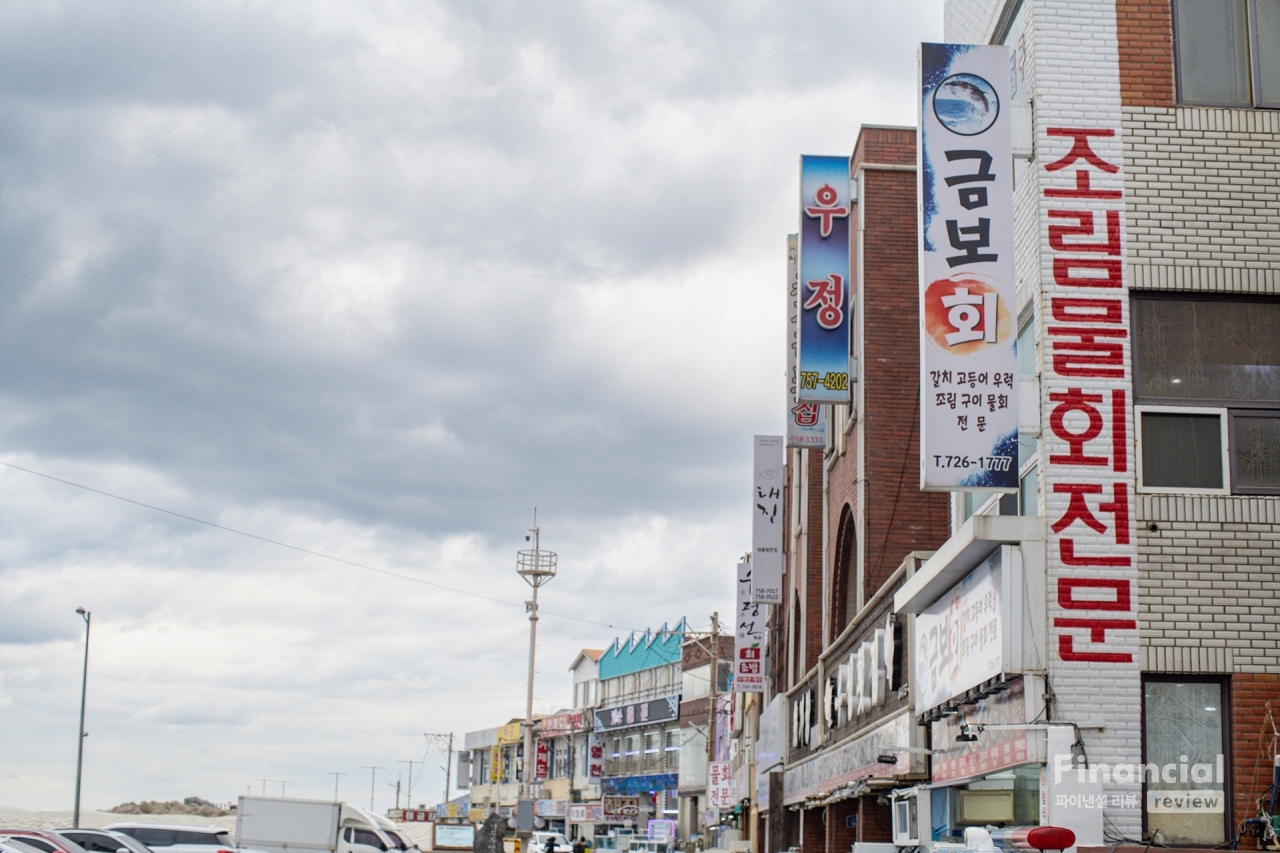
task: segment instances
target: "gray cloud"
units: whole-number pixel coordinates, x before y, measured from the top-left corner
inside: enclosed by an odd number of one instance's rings
[[[547,608],[631,629],[726,608],[732,561],[745,547],[750,434],[780,429],[783,235],[793,228],[796,154],[848,151],[860,123],[911,123],[915,43],[941,33],[941,3],[651,3],[8,3],[0,11],[0,372],[0,436],[9,460],[222,523],[509,601],[512,609],[330,565],[8,471],[0,473],[1,713],[26,744],[19,783],[0,785],[0,801],[46,803],[62,796],[77,697],[78,604],[91,605],[102,634],[92,751],[99,799],[232,794],[254,775],[316,776],[334,768],[416,755],[425,718],[460,731],[522,707],[524,590],[511,565],[535,504],[565,570],[549,590]],[[563,669],[580,646],[608,644],[616,631],[548,617],[540,653],[540,708],[568,700]],[[144,753],[143,769],[105,780],[102,770]],[[219,790],[186,791],[193,777]]]

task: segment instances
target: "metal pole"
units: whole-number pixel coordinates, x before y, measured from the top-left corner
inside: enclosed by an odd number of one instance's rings
[[[362,769],[371,769],[370,809],[370,812],[374,811],[376,772],[377,769],[385,769],[384,767],[376,766],[362,766]]]
[[[409,767],[406,797],[407,803],[406,808],[412,808],[412,798],[411,794],[412,790],[412,781],[413,777],[412,768],[415,761],[413,760],[398,760],[398,763],[407,763]]]
[[[86,626],[82,680],[82,689],[79,718],[77,758],[73,819],[73,828],[79,828],[81,795],[83,751],[83,745],[86,734],[84,730],[87,687],[87,671],[89,647],[91,613],[82,607],[75,611],[82,616]]]
[[[524,745],[524,768],[522,776],[522,799],[527,800],[531,799],[531,784],[534,766],[533,751],[533,722],[532,718],[534,691],[536,633],[538,618],[538,587],[536,583],[533,587],[533,597],[529,607],[530,636]]]
[[[449,796],[451,784],[450,774],[451,770],[453,747],[453,735],[451,732],[449,736],[445,769],[445,777],[444,798],[441,804],[446,806],[449,802]]]
[[[716,713],[716,701],[718,674],[718,654],[719,620],[717,611],[711,615],[710,674],[710,681],[707,746],[708,774],[710,770],[710,763],[714,761],[714,748]]]
[[[342,775],[349,775],[344,772],[335,772],[332,771],[328,773],[335,777],[334,801],[338,802],[339,786],[339,777]]]

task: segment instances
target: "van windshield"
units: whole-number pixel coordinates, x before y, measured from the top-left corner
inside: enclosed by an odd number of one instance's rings
[[[399,835],[395,832],[383,829],[383,832],[393,843],[395,847],[401,850],[408,850],[412,848],[412,845],[407,842]]]

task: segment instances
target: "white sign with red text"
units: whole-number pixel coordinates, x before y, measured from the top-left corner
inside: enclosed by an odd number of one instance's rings
[[[764,661],[766,641],[766,619],[763,605],[752,600],[753,564],[744,562],[737,566],[737,592],[734,671],[733,676],[733,689],[737,692],[764,692]]]

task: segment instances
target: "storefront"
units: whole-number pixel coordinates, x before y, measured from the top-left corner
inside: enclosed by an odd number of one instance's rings
[[[976,515],[899,590],[894,601],[899,615],[913,617],[913,680],[915,721],[930,728],[932,754],[929,783],[894,792],[894,842],[904,844],[962,843],[965,827],[1023,827],[1047,824],[1053,819],[1050,797],[1076,781],[1045,779],[1051,751],[1069,750],[1076,737],[1071,726],[1054,726],[1045,699],[1045,611],[1043,518]]]
[[[595,732],[604,746],[604,763],[601,790],[605,808],[605,823],[626,823],[629,819],[636,828],[645,829],[650,819],[674,819],[678,813],[678,776],[680,749],[679,694],[594,711]],[[635,814],[612,812],[607,806],[612,802],[621,803],[621,797],[634,800]]]

